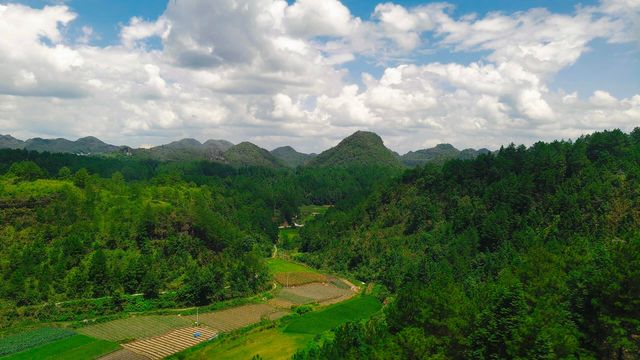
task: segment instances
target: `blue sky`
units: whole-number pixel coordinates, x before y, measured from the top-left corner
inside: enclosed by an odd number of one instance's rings
[[[10,133],[22,138],[62,136],[71,138],[94,134],[111,142],[135,146],[165,143],[182,137],[225,138],[234,141],[250,140],[268,148],[288,143],[308,151],[320,151],[356,129],[377,130],[394,150],[403,151],[449,142],[459,147],[494,147],[511,142],[530,144],[538,140],[572,138],[591,131],[616,127],[629,130],[640,122],[640,0],[613,0],[563,1],[540,0],[446,1],[452,8],[421,0],[373,1],[351,0],[244,0],[252,5],[250,12],[240,9],[230,0],[127,1],[123,0],[0,0],[6,11],[0,14],[0,36],[7,40],[0,47],[0,133]],[[88,44],[79,39],[89,27],[92,31]]]

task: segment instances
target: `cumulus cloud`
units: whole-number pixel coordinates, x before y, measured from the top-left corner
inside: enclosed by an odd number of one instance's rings
[[[163,17],[161,17],[156,21],[151,22],[137,17],[130,18],[129,25],[122,27],[120,34],[120,38],[123,44],[127,47],[133,47],[141,41],[153,37],[158,37],[165,39],[170,31],[170,23]]]
[[[620,99],[601,89],[585,97],[549,89],[549,83],[560,71],[574,65],[596,38],[613,43],[637,41],[639,0],[605,0],[594,6],[578,6],[572,14],[558,14],[541,8],[512,13],[462,14],[456,17],[454,5],[439,3],[408,7],[392,3],[378,4],[369,20],[359,19],[339,0],[299,0],[292,3],[282,0],[216,0],[215,5],[203,0],[175,0],[157,20],[132,17],[120,30],[119,43],[103,47],[91,45],[92,28],[83,28],[81,36],[70,40],[65,29],[79,16],[66,6],[48,6],[40,9],[14,4],[0,5],[0,132],[22,136],[99,136],[108,141],[132,145],[165,143],[180,137],[227,138],[233,141],[252,140],[269,148],[287,143],[308,151],[319,151],[361,127],[378,131],[392,148],[403,151],[450,141],[459,146],[498,146],[512,141],[530,143],[538,139],[568,138],[599,129],[618,127],[628,130],[640,123],[640,94]],[[423,51],[432,50],[480,54],[475,61],[464,63],[430,61]],[[359,74],[343,66],[353,61],[371,61],[383,67],[382,75]],[[150,38],[159,38],[161,47],[147,45]]]

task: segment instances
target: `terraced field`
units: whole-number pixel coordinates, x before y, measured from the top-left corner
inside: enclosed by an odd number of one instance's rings
[[[278,316],[283,316],[283,311],[267,304],[253,304],[251,305],[245,305],[229,309],[202,314],[199,315],[199,321],[213,329],[223,332],[229,332],[261,321],[263,317],[269,318],[271,315]],[[192,315],[187,317],[192,321],[196,321],[196,316]]]
[[[161,359],[205,341],[209,340],[217,335],[216,331],[203,327],[188,327],[171,331],[163,335],[129,343],[123,345],[124,348],[134,353],[145,356],[150,359]],[[199,337],[194,336],[195,333],[200,333]]]
[[[142,339],[163,334],[174,329],[186,327],[193,325],[193,321],[186,317],[174,315],[151,315],[147,316],[139,316],[116,320],[104,323],[93,325],[78,329],[78,332],[95,338],[118,342],[135,339]]]

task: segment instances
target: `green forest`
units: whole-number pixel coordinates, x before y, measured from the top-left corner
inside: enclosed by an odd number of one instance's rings
[[[207,162],[161,162],[43,153],[20,150],[0,150],[0,268],[1,321],[4,327],[29,315],[41,320],[63,320],[69,317],[115,313],[123,309],[200,305],[257,293],[271,285],[264,259],[270,255],[278,233],[278,225],[298,214],[300,205],[307,203],[350,205],[365,197],[374,186],[394,173],[378,167],[281,170],[254,167],[238,168]],[[30,305],[61,302],[70,308],[63,311],[53,306],[28,310]]]
[[[392,183],[381,188],[350,210],[332,209],[321,219],[302,229],[300,234],[303,257],[308,263],[353,274],[364,281],[372,281],[384,284],[391,300],[383,315],[364,323],[348,324],[339,328],[333,339],[312,345],[297,354],[296,359],[638,359],[640,352],[640,127],[629,134],[616,130],[584,136],[573,142],[538,143],[528,148],[511,145],[472,160],[452,160],[441,166],[428,165],[407,171]]]
[[[618,130],[595,133],[571,141],[541,142],[528,147],[511,145],[467,159],[432,162],[409,169],[401,167],[392,154],[358,144],[358,150],[346,153],[335,150],[312,163],[298,168],[237,166],[206,161],[168,161],[108,156],[84,156],[22,150],[0,149],[0,330],[31,322],[70,321],[125,312],[203,305],[255,295],[271,288],[272,281],[266,262],[276,244],[290,253],[294,260],[376,286],[375,296],[384,303],[383,310],[365,321],[349,322],[314,340],[295,354],[294,359],[635,359],[640,352],[640,127],[628,134]],[[331,205],[326,213],[317,215],[284,244],[278,243],[278,226],[296,221],[304,205]]]

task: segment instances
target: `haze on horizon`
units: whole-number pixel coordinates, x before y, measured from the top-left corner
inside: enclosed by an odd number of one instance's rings
[[[627,132],[640,123],[640,0],[611,0],[576,2],[530,1],[496,1],[490,6],[471,1],[430,2],[410,1],[387,2],[322,0],[245,0],[242,4],[229,0],[206,1],[202,0],[96,2],[27,0],[0,2],[0,134],[10,134],[21,139],[95,136],[108,143],[135,146],[164,144],[182,138],[225,139],[235,143],[247,140],[269,149],[288,144],[303,152],[320,152],[359,129],[377,132],[389,148],[402,153],[447,142],[459,148],[496,148],[503,144],[572,138],[597,130],[619,128]]]

